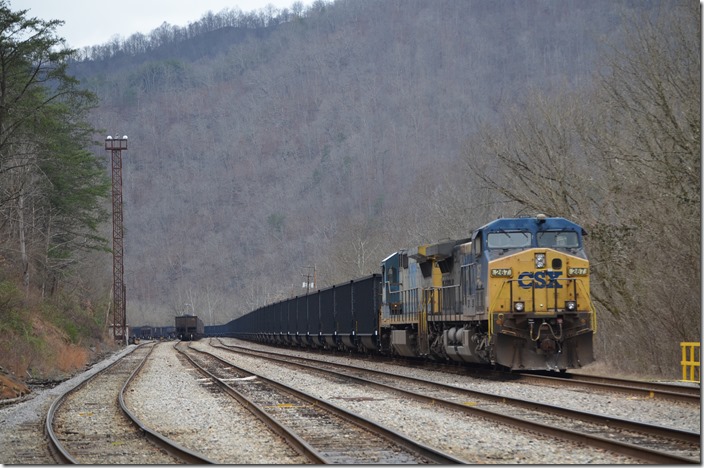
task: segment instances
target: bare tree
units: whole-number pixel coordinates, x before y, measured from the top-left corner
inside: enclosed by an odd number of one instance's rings
[[[548,97],[536,94],[526,107],[514,110],[498,125],[487,127],[465,147],[466,160],[479,181],[508,200],[537,211],[574,218],[588,229],[593,278],[593,296],[600,302],[605,323],[599,342],[611,363],[626,368],[647,365],[652,373],[671,373],[677,370],[677,341],[697,339],[700,328],[700,223],[701,160],[700,123],[700,13],[697,5],[679,2],[674,8],[658,9],[628,20],[623,47],[614,48],[595,83],[595,90]]]

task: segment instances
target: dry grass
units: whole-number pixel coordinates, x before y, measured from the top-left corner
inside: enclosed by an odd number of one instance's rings
[[[31,326],[31,333],[7,332],[0,343],[0,366],[21,379],[32,377],[44,379],[60,378],[68,376],[84,368],[89,362],[91,358],[91,352],[87,348],[71,343],[67,335],[50,323],[35,315],[30,318]]]
[[[41,340],[43,345],[35,349],[35,355],[31,365],[33,374],[40,374],[49,377],[58,377],[62,374],[69,375],[75,371],[85,367],[89,359],[88,350],[71,343],[68,336],[57,327],[35,316],[32,321],[33,334]]]
[[[85,367],[88,362],[89,358],[88,350],[85,349],[72,344],[61,346],[56,357],[56,367],[61,371],[69,374],[77,370]]]
[[[583,374],[635,380],[655,380],[653,381],[663,380],[665,377],[661,375],[648,374],[647,372],[636,372],[619,368],[597,357],[596,361],[587,365],[580,369],[570,369],[569,372],[577,374]],[[672,378],[676,380],[676,376]]]
[[[0,371],[0,399],[13,399],[31,393],[31,390],[22,382],[10,375],[7,375]]]

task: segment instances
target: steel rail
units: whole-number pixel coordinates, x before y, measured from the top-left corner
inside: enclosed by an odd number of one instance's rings
[[[699,387],[682,386],[655,382],[621,379],[612,379],[608,377],[584,374],[566,373],[557,373],[550,371],[503,371],[479,367],[460,366],[456,363],[431,362],[419,362],[413,359],[396,356],[388,359],[392,362],[398,361],[411,362],[416,367],[435,369],[439,368],[450,370],[459,374],[458,369],[462,369],[462,376],[469,372],[475,375],[493,378],[504,378],[512,380],[522,380],[528,382],[532,380],[538,383],[552,383],[558,385],[570,385],[579,386],[612,392],[628,393],[647,398],[657,398],[665,400],[696,404],[701,402],[701,392]]]
[[[593,446],[636,458],[648,462],[660,464],[684,464],[699,463],[699,460],[665,453],[623,442],[534,422],[480,408],[465,405],[436,397],[432,397],[400,388],[347,374],[300,363],[293,363],[285,358],[315,361],[314,359],[283,355],[285,359],[262,356],[267,359],[330,374],[357,381],[387,390],[397,391],[423,402],[436,404],[482,417],[498,422],[534,431],[543,434]],[[675,430],[639,423],[633,423],[615,418],[601,418],[597,415],[556,407],[535,402],[529,402],[450,386],[385,372],[334,363],[324,362],[327,364],[342,367],[348,367],[367,372],[380,374],[430,384],[460,392],[507,402],[526,408],[536,408],[564,416],[580,417],[588,421],[614,425],[623,429],[654,435],[663,436],[689,443],[698,443],[701,435],[684,431]],[[249,354],[258,353],[276,355],[282,354],[263,351],[256,351],[240,348]],[[226,349],[231,346],[222,345]]]
[[[696,404],[701,403],[701,392],[700,387],[668,384],[660,382],[650,382],[637,380],[617,379],[603,376],[569,373],[556,373],[552,371],[503,371],[475,366],[465,366],[452,362],[420,362],[416,359],[399,356],[380,356],[376,358],[386,362],[397,362],[412,363],[414,367],[433,369],[445,369],[463,375],[469,372],[475,375],[516,380],[552,382],[558,385],[566,385],[570,383],[574,385],[614,392],[629,393],[649,398],[658,398],[673,401]],[[457,370],[462,369],[462,374]]]
[[[184,356],[194,367],[200,373],[214,382],[224,391],[252,413],[263,422],[276,434],[280,436],[285,440],[301,455],[305,457],[315,464],[328,464],[328,460],[307,443],[285,427],[258,405],[248,399],[239,392],[231,387],[197,363],[186,352],[179,348],[177,343],[173,348]],[[193,348],[189,345],[190,350],[199,351]]]
[[[358,416],[344,409],[326,401],[317,398],[305,392],[290,387],[262,376],[240,368],[233,363],[205,351],[190,347],[194,351],[211,357],[225,365],[237,369],[242,372],[253,375],[270,385],[280,390],[294,395],[313,405],[322,408],[351,423],[371,431],[376,434],[380,435],[390,441],[422,456],[433,462],[440,464],[467,464],[467,462],[415,441],[393,430]]]
[[[109,365],[89,377],[58,397],[49,408],[45,421],[45,430],[49,443],[49,450],[60,464],[81,464],[68,451],[60,441],[53,429],[53,423],[56,412],[69,396],[83,388],[91,381],[113,368],[127,356],[138,349],[148,344],[144,343],[137,346]],[[118,397],[121,408],[135,427],[143,432],[149,441],[162,448],[172,455],[188,463],[203,464],[212,464],[213,462],[180,446],[174,442],[146,428],[133,417],[132,413],[127,410],[122,397],[126,384],[122,388]],[[128,379],[128,381],[132,379],[142,367],[153,351],[154,345],[150,350],[137,368]]]
[[[506,403],[518,407],[530,410],[543,411],[550,414],[605,425],[609,427],[648,435],[668,438],[672,440],[690,444],[698,444],[701,440],[701,435],[698,433],[669,428],[665,427],[577,410],[571,409],[533,401],[520,399],[488,393],[477,390],[466,389],[433,381],[346,364],[341,364],[303,357],[286,355],[285,354],[240,348],[249,353],[260,353],[286,357],[288,359],[295,359],[339,367],[347,368],[384,376],[389,376],[411,382],[434,386],[441,389],[457,392],[468,396],[482,398],[499,403]],[[241,347],[228,345],[221,342],[221,346],[214,346],[226,349]]]
[[[668,384],[660,382],[652,382],[608,377],[584,374],[566,373],[557,375],[546,375],[541,373],[525,372],[520,372],[519,375],[524,376],[529,379],[535,377],[549,381],[563,381],[566,383],[576,383],[580,385],[591,386],[595,388],[605,388],[616,391],[633,391],[651,397],[660,397],[694,403],[701,401],[701,391],[700,387]]]
[[[118,399],[120,406],[123,411],[130,419],[146,436],[152,443],[187,463],[194,464],[216,464],[216,462],[211,460],[203,455],[184,447],[176,442],[149,428],[130,411],[124,401],[124,392],[129,385],[142,369],[153,351],[157,345],[154,345],[136,369],[132,373],[126,381],[119,392]]]
[[[44,430],[49,442],[49,450],[59,463],[64,464],[79,464],[79,462],[68,452],[60,441],[53,429],[53,423],[56,412],[63,402],[71,395],[85,386],[99,375],[107,371],[118,364],[124,358],[136,350],[144,345],[139,345],[134,348],[124,355],[107,366],[76,385],[56,398],[50,406],[45,419]]]

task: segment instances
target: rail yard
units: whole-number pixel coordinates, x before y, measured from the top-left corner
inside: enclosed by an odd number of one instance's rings
[[[54,463],[133,464],[219,463],[224,464],[456,464],[568,464],[701,463],[699,388],[638,382],[585,382],[585,376],[558,379],[512,373],[507,376],[475,374],[458,366],[430,366],[406,361],[278,348],[226,338],[205,338],[198,341],[144,342],[127,348],[83,374],[41,393],[26,401],[0,407],[0,442],[3,464],[49,464]]]

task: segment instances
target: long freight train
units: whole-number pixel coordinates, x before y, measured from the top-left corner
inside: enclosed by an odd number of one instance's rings
[[[135,326],[128,328],[133,342],[135,339],[150,340],[175,339],[175,326],[157,326],[143,325],[141,326]]]
[[[590,297],[589,263],[584,250],[584,229],[571,221],[539,215],[535,217],[498,219],[474,231],[470,238],[425,245],[393,253],[382,261],[380,273],[265,306],[221,326],[212,327],[212,333],[277,344],[344,349],[502,366],[510,369],[533,370],[564,370],[583,366],[593,361],[593,336],[596,331],[596,313]]]

